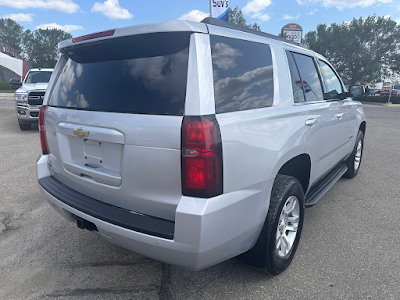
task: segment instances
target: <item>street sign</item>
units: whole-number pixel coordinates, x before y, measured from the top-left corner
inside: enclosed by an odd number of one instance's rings
[[[282,30],[281,30],[285,38],[292,41],[297,43],[301,43],[302,39],[302,27],[298,24],[293,23],[289,23],[282,27]]]
[[[229,13],[229,0],[210,0],[210,16],[216,18],[220,19],[224,21],[228,22],[229,18],[228,19]]]

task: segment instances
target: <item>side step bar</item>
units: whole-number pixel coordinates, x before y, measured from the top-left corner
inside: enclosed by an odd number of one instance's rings
[[[341,163],[331,171],[322,179],[315,184],[309,191],[306,195],[305,200],[305,207],[310,207],[316,204],[329,189],[339,180],[348,169],[345,163]]]

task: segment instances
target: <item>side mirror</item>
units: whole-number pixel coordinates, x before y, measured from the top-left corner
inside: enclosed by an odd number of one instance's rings
[[[365,90],[364,86],[358,85],[351,85],[349,91],[350,89],[350,93],[354,96],[353,97],[361,96],[365,94]]]
[[[20,82],[17,78],[14,78],[10,79],[10,84],[13,85],[22,86],[22,82]]]
[[[341,100],[343,100],[350,97],[353,97],[353,94],[350,92],[344,92],[339,95]]]

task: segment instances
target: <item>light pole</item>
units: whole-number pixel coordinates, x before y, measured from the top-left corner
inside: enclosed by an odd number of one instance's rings
[[[392,86],[390,83],[389,88],[389,93],[388,102],[386,103],[390,104],[392,102],[390,102],[392,90]],[[383,68],[384,72],[384,81],[383,86],[385,83],[387,71],[387,68]]]

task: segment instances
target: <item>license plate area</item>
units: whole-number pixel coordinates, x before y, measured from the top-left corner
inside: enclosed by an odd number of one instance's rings
[[[98,141],[88,140],[89,139],[84,139],[83,147],[83,151],[85,158],[86,164],[89,166],[94,167],[98,167],[102,166],[103,162],[103,156],[102,143]]]
[[[81,138],[77,137],[69,136],[68,141],[70,151],[71,160],[76,161],[83,163],[88,166],[94,168],[105,168],[117,172],[121,172],[122,145],[118,144]]]
[[[61,123],[57,135],[61,158],[65,170],[73,176],[83,177],[87,180],[118,187],[121,183],[122,159],[124,136],[118,131],[111,129],[88,126],[83,127],[77,125]],[[80,129],[85,132],[86,136],[79,136],[75,133]]]

